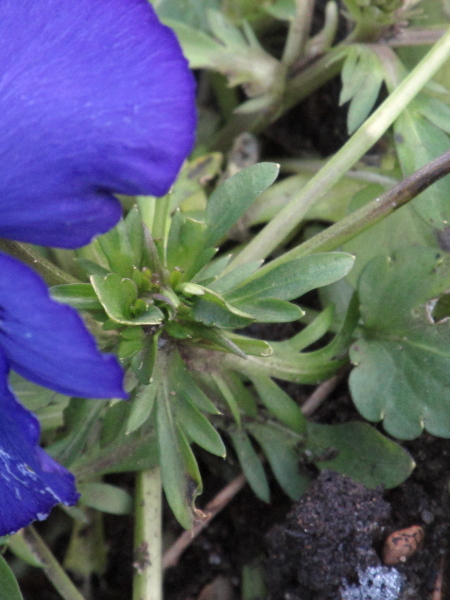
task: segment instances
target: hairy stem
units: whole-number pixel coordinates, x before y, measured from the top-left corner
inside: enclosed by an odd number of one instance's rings
[[[162,492],[160,471],[158,467],[153,469],[139,472],[137,476],[135,498],[135,530],[134,555],[133,600],[162,600]]]

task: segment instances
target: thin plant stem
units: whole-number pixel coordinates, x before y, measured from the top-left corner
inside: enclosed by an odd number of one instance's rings
[[[49,285],[80,283],[76,278],[64,271],[40,254],[33,246],[26,244],[5,239],[0,239],[0,250],[6,253],[30,266],[42,276]]]
[[[328,228],[259,269],[259,274],[272,269],[283,263],[309,254],[334,250],[346,242],[355,237],[413,199],[435,182],[450,173],[450,150],[422,167],[389,190]]]
[[[135,521],[133,595],[133,600],[162,600],[162,490],[160,469],[156,467],[150,470],[141,471],[137,475],[135,497]]]
[[[32,552],[43,566],[43,570],[54,587],[64,600],[86,600],[81,594],[70,579],[67,574],[33,526],[28,526],[24,531],[24,539]]]
[[[303,404],[301,408],[302,413],[307,417],[313,414],[322,404],[342,380],[349,371],[349,366],[345,365],[332,377],[318,385],[314,391]]]
[[[289,67],[297,60],[303,56],[305,49],[306,43],[308,39],[314,4],[314,0],[295,0],[296,8],[295,14],[289,25],[289,29],[287,38],[283,53],[282,62]]]
[[[196,522],[191,530],[184,531],[171,547],[165,553],[163,559],[163,569],[176,565],[181,555],[184,551],[191,543],[221,510],[226,507],[229,503],[244,486],[246,483],[246,479],[244,475],[240,474],[224,487],[206,506],[204,510],[204,518],[200,519]]]
[[[312,205],[320,199],[381,137],[404,109],[450,56],[450,28],[445,34],[376,111],[365,122],[349,140],[308,183],[298,195],[273,219],[263,228],[230,264],[227,270],[231,270],[240,265],[266,258],[289,236],[302,220]]]

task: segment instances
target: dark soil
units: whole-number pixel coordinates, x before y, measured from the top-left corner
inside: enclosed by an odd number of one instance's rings
[[[176,566],[168,570],[166,581],[166,600],[184,600],[188,598],[198,598],[205,586],[219,576],[224,576],[236,591],[236,598],[240,595],[242,568],[256,559],[264,559],[265,580],[270,600],[341,600],[340,589],[345,582],[349,585],[358,585],[359,574],[370,566],[382,569],[382,544],[393,531],[417,525],[425,530],[424,543],[411,558],[390,568],[395,569],[403,576],[403,585],[398,600],[432,600],[433,589],[442,559],[447,553],[449,530],[449,515],[450,441],[424,434],[419,439],[404,444],[418,465],[407,482],[392,491],[368,490],[346,477],[327,471],[318,476],[308,492],[296,503],[292,504],[275,487],[273,502],[268,507],[256,499],[248,489],[241,492],[225,511],[195,540]],[[335,401],[331,400],[327,405],[342,408],[339,421],[346,420],[342,416],[350,406],[348,398],[339,394]],[[389,600],[393,597],[382,593],[375,596],[351,596],[362,600]],[[440,600],[450,597],[444,594]]]
[[[385,533],[390,513],[389,505],[382,499],[382,490],[368,490],[362,485],[354,482],[349,478],[330,471],[324,471],[311,486],[309,490],[293,508],[282,524],[276,526],[268,533],[268,581],[271,592],[270,597],[274,600],[281,600],[288,597],[292,600],[301,600],[314,597],[318,600],[331,600],[337,597],[343,581],[355,584],[358,580],[358,568],[364,570],[368,567],[378,565],[380,561],[375,550],[380,544]]]

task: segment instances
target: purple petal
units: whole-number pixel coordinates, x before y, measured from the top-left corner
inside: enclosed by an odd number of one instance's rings
[[[0,126],[2,133],[2,152],[0,160],[0,236],[49,246],[76,247],[88,243],[94,235],[108,231],[118,220],[121,213],[120,205],[110,193],[163,195],[168,191],[193,144],[195,124],[194,81],[173,32],[159,22],[148,0],[1,0],[0,5]]]
[[[76,503],[79,496],[75,488],[75,481],[72,474],[56,462],[38,446],[40,428],[36,417],[22,406],[18,402],[7,386],[7,370],[5,357],[0,353],[0,499],[0,536],[11,534],[35,520],[45,519],[56,504],[61,503],[72,505]]]
[[[70,307],[59,303],[50,298],[46,285],[40,277],[23,264],[8,256],[0,254],[0,346],[12,368],[24,377],[36,383],[64,394],[93,398],[122,398],[127,397],[122,387],[123,373],[115,356],[102,354],[98,351],[94,340],[76,311]]]

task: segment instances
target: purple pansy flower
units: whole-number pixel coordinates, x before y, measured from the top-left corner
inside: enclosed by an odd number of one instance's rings
[[[0,356],[0,488],[1,492],[0,513],[0,536],[12,533],[36,519],[41,520],[47,517],[53,506],[60,502],[70,505],[76,503],[78,496],[75,487],[73,475],[56,462],[38,446],[39,436],[39,424],[35,416],[19,404],[7,385],[6,380],[8,368],[5,359]]]
[[[102,354],[98,351],[94,340],[84,325],[82,319],[74,309],[51,299],[46,285],[41,278],[27,267],[9,256],[0,254],[0,355],[4,356],[11,368],[27,379],[66,395],[96,398],[126,398],[122,385],[123,374],[115,356]]]
[[[193,144],[195,124],[194,81],[173,32],[159,22],[148,0],[1,0],[0,5],[0,125],[2,133],[2,152],[0,156],[0,237],[44,245],[71,248],[87,244],[94,235],[105,232],[118,222],[122,208],[111,192],[133,195],[162,195],[167,192]]]
[[[3,150],[0,156],[0,237],[44,245],[73,248],[89,243],[92,237],[110,229],[121,217],[121,206],[112,193],[162,195],[168,191],[193,144],[195,124],[194,81],[174,34],[159,22],[147,0],[1,0],[0,5],[0,117]],[[73,476],[38,447],[39,425],[34,415],[19,404],[6,383],[10,367],[30,380],[65,394],[97,398],[124,397],[121,368],[114,357],[101,354],[76,311],[52,300],[41,278],[10,256],[0,255],[0,511],[0,535],[12,533],[33,520],[45,518],[55,503],[73,504],[78,499]]]

